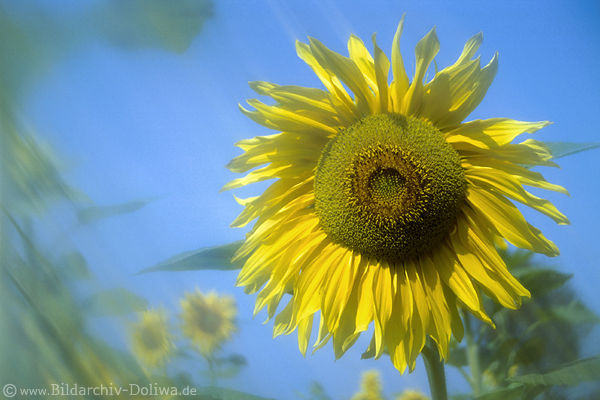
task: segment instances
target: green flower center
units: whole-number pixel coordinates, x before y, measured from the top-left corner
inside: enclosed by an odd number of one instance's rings
[[[315,207],[322,228],[333,241],[367,256],[392,261],[399,261],[417,256],[440,243],[455,224],[457,214],[466,196],[466,183],[458,154],[445,140],[440,131],[427,121],[395,114],[378,114],[365,117],[340,133],[324,148],[317,168],[315,184]]]
[[[165,341],[165,336],[162,330],[158,327],[146,327],[141,333],[140,337],[141,341],[146,349],[155,349],[161,347]]]
[[[200,330],[209,334],[214,334],[218,332],[221,326],[222,322],[222,318],[220,314],[210,309],[207,308],[200,311],[197,316],[197,325]]]

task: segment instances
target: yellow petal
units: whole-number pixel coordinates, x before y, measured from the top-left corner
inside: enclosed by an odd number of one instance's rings
[[[402,103],[409,86],[409,81],[405,70],[400,48],[400,38],[402,34],[405,15],[403,15],[399,23],[393,40],[392,47],[391,57],[393,77],[391,96],[393,104],[393,111],[400,113],[402,112]]]
[[[328,70],[331,74],[337,77],[354,93],[356,100],[356,108],[362,116],[372,113],[374,109],[374,97],[366,82],[365,78],[355,63],[350,59],[330,50],[319,41],[313,38],[309,38],[310,47],[314,56],[324,69]]]
[[[508,144],[518,136],[524,133],[533,133],[551,124],[549,121],[543,121],[531,122],[514,120],[505,118],[495,118],[484,120],[476,120],[465,123],[447,133],[447,137],[458,135],[468,136],[475,135],[482,133],[491,139],[496,145],[500,146]]]
[[[298,343],[300,351],[305,357],[312,330],[313,317],[312,315],[301,320],[298,325]]]
[[[499,195],[485,190],[474,187],[470,187],[467,196],[467,201],[477,210],[479,215],[484,216],[487,221],[507,240],[515,246],[551,256],[555,256],[559,254],[558,249],[554,244],[543,236],[539,231],[528,224],[520,212],[510,201]]]
[[[440,246],[440,251],[434,254],[434,259],[433,259],[441,278],[445,285],[449,287],[459,300],[474,314],[485,322],[494,325],[486,314],[481,304],[481,300],[479,295],[468,275],[460,264],[456,258],[456,252],[452,249],[448,248],[446,244]]]
[[[392,277],[390,267],[385,263],[380,263],[379,268],[374,272],[373,287],[373,296],[375,311],[375,327],[376,349],[376,359],[382,354],[384,344],[383,339],[386,326],[392,311],[392,303],[394,296],[394,289],[392,283]]]
[[[481,187],[485,189],[494,190],[506,196],[522,203],[548,216],[561,225],[569,224],[569,220],[549,201],[535,196],[524,189],[517,179],[507,174],[491,169],[485,168],[472,168],[466,171],[466,175],[467,179],[472,185]]]
[[[349,57],[355,64],[363,75],[367,83],[376,95],[378,90],[373,58],[365,46],[362,40],[355,35],[351,35],[348,44]]]
[[[296,42],[296,48],[298,56],[309,65],[330,93],[333,106],[343,115],[352,120],[353,116],[360,117],[352,100],[337,77],[320,65],[313,54],[310,47],[306,44],[300,42]]]
[[[414,77],[403,101],[403,112],[409,115],[419,115],[420,109],[422,104],[423,88],[423,81],[426,72],[438,51],[439,51],[439,41],[434,28],[419,41],[415,49],[416,65]]]
[[[378,111],[383,113],[390,111],[389,107],[388,74],[390,66],[390,62],[385,54],[378,46],[376,42],[375,33],[372,38],[374,49],[374,65],[378,90],[377,94],[379,102],[379,109]]]

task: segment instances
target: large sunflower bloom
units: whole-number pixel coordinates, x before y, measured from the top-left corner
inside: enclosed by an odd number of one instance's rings
[[[550,149],[535,140],[512,143],[519,134],[536,132],[549,122],[525,122],[502,118],[463,122],[483,98],[497,70],[497,54],[483,69],[474,55],[483,40],[480,33],[469,39],[457,61],[424,83],[425,75],[440,47],[434,28],[416,46],[416,69],[410,82],[398,47],[404,21],[400,22],[393,41],[391,63],[373,39],[373,57],[359,38],[351,36],[348,43],[349,58],[333,52],[316,39],[309,38],[309,44],[297,43],[297,54],[312,68],[327,90],[253,82],[250,86],[259,94],[272,97],[276,103],[269,106],[257,100],[247,101],[255,110],[241,110],[254,121],[281,133],[244,140],[236,144],[245,152],[227,165],[233,172],[243,172],[267,164],[224,186],[227,190],[263,180],[277,178],[260,196],[239,201],[245,208],[232,226],[240,227],[258,219],[233,260],[244,260],[237,282],[249,292],[258,292],[256,312],[266,307],[270,319],[287,292],[292,295],[275,319],[274,335],[288,334],[297,329],[300,350],[305,354],[310,338],[315,314],[320,311],[315,349],[332,339],[336,357],[340,357],[374,321],[373,339],[366,355],[379,357],[386,349],[397,370],[412,369],[429,335],[445,358],[452,333],[460,341],[464,330],[457,309],[464,308],[493,326],[482,305],[481,291],[504,306],[515,310],[529,293],[509,272],[495,247],[510,244],[550,256],[558,255],[558,248],[527,222],[509,198],[526,205],[565,225],[569,221],[549,202],[526,191],[524,185],[567,193],[562,187],[549,183],[529,166],[552,166]],[[390,65],[393,77],[388,85]]]
[[[211,292],[205,295],[199,289],[192,293],[187,293],[181,301],[182,312],[181,316],[182,320],[182,332],[204,356],[209,356],[226,341],[231,338],[232,334],[236,329],[235,322],[235,318],[237,311],[234,300],[231,296],[219,296],[215,292]]]
[[[173,345],[172,336],[168,328],[167,319],[164,311],[153,310],[144,311],[139,321],[133,325],[131,332],[131,338],[132,348],[136,357],[146,365],[152,367],[156,367],[162,365],[166,360],[173,349]]]

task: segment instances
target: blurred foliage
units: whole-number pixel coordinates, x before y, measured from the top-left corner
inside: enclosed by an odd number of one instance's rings
[[[327,393],[323,385],[316,381],[312,381],[310,385],[308,394],[296,393],[299,398],[306,400],[333,400]]]
[[[20,388],[44,388],[51,390],[53,384],[87,387],[128,387],[131,383],[141,387],[183,388],[190,387],[197,389],[199,398],[217,400],[260,400],[260,397],[226,388],[212,386],[200,387],[199,382],[183,374],[168,376],[166,372],[140,364],[130,353],[113,344],[119,338],[109,331],[93,329],[95,318],[122,318],[147,309],[148,301],[125,288],[97,289],[98,282],[88,266],[84,255],[65,244],[69,241],[54,236],[51,241],[62,245],[49,245],[37,236],[44,226],[52,222],[51,214],[57,207],[60,222],[70,213],[76,222],[82,211],[91,209],[79,200],[84,195],[72,196],[76,192],[65,183],[59,167],[31,135],[25,134],[9,107],[4,106],[0,125],[2,190],[0,200],[0,325],[4,328],[0,337],[0,377]],[[210,372],[204,372],[199,378],[215,383],[216,379],[233,377],[246,366],[246,359],[238,354],[215,356],[211,358]],[[121,207],[96,207],[95,210],[110,210],[96,213],[94,220],[137,210],[140,203],[125,203],[136,205]],[[123,331],[122,320],[107,321]],[[79,219],[79,230],[92,221]],[[124,398],[136,397],[129,394]]]
[[[553,159],[559,158],[585,151],[598,148],[600,147],[600,142],[585,142],[581,143],[571,142],[543,142],[550,150],[552,154]]]
[[[140,273],[163,271],[172,271],[211,270],[228,270],[239,269],[240,265],[231,263],[231,260],[236,251],[239,249],[243,241],[237,241],[229,244],[218,246],[205,248],[194,251],[185,252],[172,257],[152,267],[141,270]]]
[[[173,6],[174,2],[162,0],[108,0],[103,2],[89,14],[89,23],[97,30],[100,35],[116,45],[128,49],[147,48],[160,48],[171,51],[180,52],[186,51],[192,40],[200,31],[206,19],[213,15],[213,3],[209,0],[180,0],[176,2],[178,6]]]
[[[17,2],[6,0],[0,0],[0,84],[0,89],[12,99],[16,98],[40,76],[51,70],[52,66],[66,55],[94,41],[99,40],[126,50],[149,49],[157,49],[181,53],[187,49],[193,40],[200,32],[205,23],[213,14],[213,0],[99,0],[76,8],[76,12],[60,13],[57,6],[51,13],[40,1],[25,0]]]
[[[96,221],[102,219],[127,213],[130,213],[142,208],[150,202],[150,200],[138,200],[121,204],[105,206],[92,206],[80,209],[77,214],[78,221],[82,224],[88,224]]]
[[[374,369],[362,372],[359,391],[355,392],[349,400],[385,400],[389,399],[383,394],[383,385],[380,372]],[[305,400],[332,400],[320,383],[313,381],[310,386],[309,394],[297,393],[298,397]],[[400,393],[392,396],[393,400],[430,400],[430,398],[417,390],[407,389]]]
[[[193,386],[206,399],[258,400],[258,397],[224,388],[210,387],[198,387],[198,382],[185,375],[168,376],[163,372],[140,364],[130,353],[113,344],[119,337],[104,329],[92,329],[97,316],[112,318],[128,316],[146,309],[148,301],[124,288],[96,289],[98,284],[88,266],[84,255],[67,245],[49,246],[37,238],[44,225],[50,223],[49,213],[52,208],[67,204],[71,206],[59,213],[61,219],[68,212],[76,214],[85,208],[71,196],[58,167],[45,153],[32,136],[24,134],[9,108],[4,107],[0,133],[2,156],[2,195],[0,199],[0,325],[4,328],[0,337],[0,377],[18,388],[44,388],[52,391],[52,385],[68,385],[72,387],[127,387],[132,384],[142,387],[156,386],[180,389]],[[217,377],[233,377],[247,364],[244,356],[234,354],[214,359]],[[108,323],[124,331],[120,319]],[[12,164],[17,154],[20,162]],[[59,243],[69,242],[60,240],[52,239]],[[103,217],[114,215],[106,212]],[[136,397],[129,394],[124,398]]]
[[[512,273],[531,291],[531,297],[517,312],[504,308],[489,299],[485,299],[485,306],[496,325],[496,330],[465,314],[465,339],[461,345],[454,343],[447,363],[458,368],[468,381],[473,391],[471,395],[455,396],[455,398],[500,399],[504,400],[519,399],[558,399],[589,398],[591,391],[600,389],[599,358],[580,360],[583,340],[600,319],[578,299],[577,294],[567,283],[572,276],[539,264],[530,251],[504,251],[503,256]],[[596,381],[582,393],[576,392],[566,386],[579,384],[587,381]]]
[[[209,375],[167,374],[166,370],[140,364],[119,337],[127,330],[123,323],[149,307],[145,299],[124,288],[104,288],[90,268],[84,255],[70,244],[69,235],[101,219],[135,211],[149,203],[143,200],[108,206],[97,206],[84,194],[67,184],[63,177],[64,167],[59,158],[27,127],[18,111],[21,98],[37,79],[68,54],[88,43],[99,40],[128,50],[150,48],[180,52],[186,49],[212,13],[212,2],[208,0],[183,0],[173,1],[151,0],[102,0],[77,8],[74,13],[51,12],[34,1],[12,2],[0,1],[0,137],[0,325],[3,329],[0,338],[0,375],[4,383],[12,383],[18,388],[41,388],[51,391],[53,384],[74,387],[127,387],[132,384],[140,387],[195,388],[198,398],[210,400],[262,400],[258,397],[230,389],[198,385],[209,380]],[[216,377],[234,377],[246,364],[246,359],[238,353],[214,358]],[[195,360],[183,351],[175,351],[172,358]],[[148,397],[124,392],[122,398]],[[160,395],[155,398],[178,398],[171,395]],[[64,229],[67,221],[73,221],[74,226]],[[57,396],[38,394],[37,398]],[[83,398],[103,397],[87,395]]]

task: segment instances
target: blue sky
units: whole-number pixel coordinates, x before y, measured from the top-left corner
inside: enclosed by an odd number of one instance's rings
[[[72,240],[106,284],[126,286],[147,297],[152,303],[175,309],[185,290],[213,288],[236,296],[240,314],[240,332],[229,348],[247,355],[250,365],[234,383],[251,392],[288,400],[298,390],[306,391],[309,381],[318,379],[335,398],[349,397],[358,387],[357,380],[362,370],[380,368],[388,395],[408,387],[427,388],[421,363],[413,374],[398,375],[387,358],[376,361],[359,360],[367,338],[336,362],[329,346],[304,359],[298,352],[295,335],[272,340],[272,325],[261,325],[264,315],[251,319],[254,299],[233,286],[236,274],[212,272],[132,275],[177,253],[240,239],[245,231],[228,228],[240,209],[230,193],[219,193],[219,189],[235,176],[223,167],[238,151],[232,143],[244,138],[272,133],[240,114],[237,104],[255,96],[246,83],[253,80],[321,87],[311,70],[295,54],[294,42],[312,35],[334,50],[347,54],[346,41],[353,32],[369,45],[371,33],[377,32],[378,44],[389,55],[393,34],[403,13],[407,13],[401,47],[407,70],[414,69],[414,45],[435,25],[442,46],[436,60],[441,68],[453,62],[467,39],[481,30],[485,38],[479,53],[485,63],[498,51],[500,55],[498,74],[484,101],[468,119],[502,117],[529,120],[549,120],[555,123],[536,134],[536,139],[552,141],[599,141],[600,109],[600,79],[597,68],[600,63],[600,5],[594,1],[508,1],[496,2],[474,1],[216,1],[215,15],[185,53],[179,55],[155,50],[122,51],[96,40],[59,61],[32,86],[23,100],[22,114],[30,125],[72,163],[67,178],[99,204],[112,204],[140,198],[157,198],[149,206],[133,214],[103,221],[93,229],[73,233]],[[541,170],[547,178],[568,188],[571,197],[551,193],[547,196],[571,219],[572,226],[557,226],[547,218],[528,211],[525,215],[561,248],[562,256],[547,262],[575,275],[572,281],[586,303],[600,313],[598,296],[600,247],[596,245],[600,188],[597,150],[559,160],[562,168]],[[61,12],[77,2],[45,2],[48,12]],[[450,373],[450,391],[464,387],[458,375]],[[263,185],[235,192],[239,195],[258,193]]]

